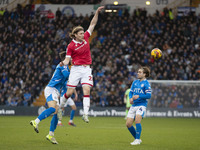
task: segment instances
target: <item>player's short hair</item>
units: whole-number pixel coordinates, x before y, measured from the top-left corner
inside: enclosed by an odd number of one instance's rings
[[[147,79],[150,75],[150,71],[149,67],[143,66],[138,69],[142,69],[144,74],[145,74],[145,76]]]
[[[63,51],[59,53],[59,56],[62,62],[65,58],[66,56],[66,51]]]
[[[75,38],[75,34],[76,34],[80,31],[84,31],[83,27],[81,26],[77,26],[73,28],[71,33],[69,34],[70,38],[74,39]]]

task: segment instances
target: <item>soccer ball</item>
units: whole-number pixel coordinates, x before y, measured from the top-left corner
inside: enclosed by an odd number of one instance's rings
[[[154,48],[151,52],[151,54],[152,58],[157,59],[161,58],[162,54],[162,51],[160,49],[156,48]]]

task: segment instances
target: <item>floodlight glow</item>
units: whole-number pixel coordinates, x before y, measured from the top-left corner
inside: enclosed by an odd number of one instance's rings
[[[146,1],[146,5],[150,5],[150,1]]]
[[[112,10],[105,10],[105,12],[112,12]]]
[[[114,5],[118,5],[118,1],[114,1]]]

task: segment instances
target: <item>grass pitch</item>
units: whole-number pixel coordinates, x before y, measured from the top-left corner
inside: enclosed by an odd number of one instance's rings
[[[32,116],[28,117],[20,116],[0,116],[0,150],[58,150],[126,150],[180,150],[200,150],[200,119],[180,118],[146,118],[142,120],[142,133],[141,138],[143,142],[138,146],[133,146],[129,144],[134,140],[125,125],[125,120],[121,117],[90,117],[90,123],[88,124],[82,121],[80,117],[75,117],[74,121],[77,127],[72,127],[67,124],[69,117],[63,117],[64,127],[57,127],[55,134],[55,138],[59,143],[58,145],[54,145],[47,141],[45,137],[48,134],[51,117],[48,118],[42,121],[39,126],[39,134],[35,133],[32,126],[28,123],[37,117]]]

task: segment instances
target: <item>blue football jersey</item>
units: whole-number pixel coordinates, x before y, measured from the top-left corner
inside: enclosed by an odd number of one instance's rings
[[[139,95],[139,98],[133,101],[132,107],[133,106],[143,106],[147,107],[147,106],[148,101],[146,100],[151,98],[151,87],[148,81],[146,79],[141,81],[139,80],[135,80],[132,84],[129,95],[129,98],[131,98],[135,95]]]
[[[60,93],[60,90],[68,79],[69,77],[70,71],[68,66],[62,66],[62,67],[58,64],[56,68],[52,77],[47,86],[56,88]]]
[[[67,79],[66,81],[61,88],[62,88],[61,91],[61,98],[67,91]]]

